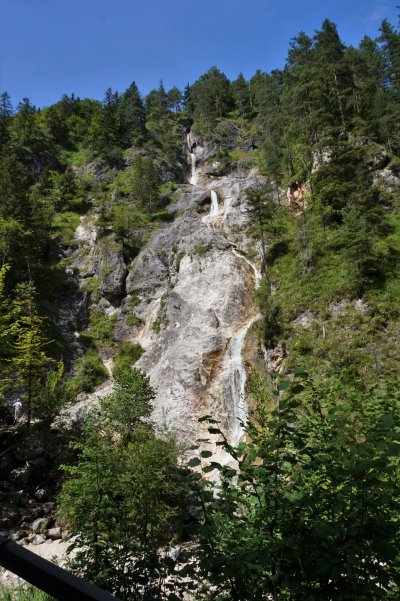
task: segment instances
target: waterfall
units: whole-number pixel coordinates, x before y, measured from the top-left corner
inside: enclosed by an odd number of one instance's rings
[[[190,185],[196,186],[198,181],[198,177],[196,167],[196,156],[194,153],[190,153],[191,161],[191,177],[189,181]]]
[[[187,144],[190,155],[191,161],[191,178],[189,179],[189,183],[194,186],[196,186],[198,181],[198,177],[196,167],[196,157],[195,153],[192,152],[192,147],[190,139],[190,133],[188,133],[187,136]]]
[[[250,266],[253,271],[255,279],[255,288],[257,289],[260,285],[262,277],[261,271],[257,268],[253,262],[248,259],[243,255],[236,250],[237,249],[232,248],[232,253],[239,258],[245,262]]]
[[[262,317],[259,313],[247,319],[240,329],[233,333],[223,359],[222,367],[222,371],[224,375],[224,390],[223,394],[225,409],[227,416],[227,424],[230,434],[232,446],[238,445],[244,434],[244,430],[242,424],[246,424],[248,416],[248,409],[245,396],[247,374],[242,357],[246,336],[250,327]],[[232,242],[231,252],[236,258],[245,263],[250,267],[254,275],[254,280],[255,288],[259,287],[262,276],[260,271],[252,261],[247,258],[234,247],[238,246]],[[210,227],[215,228],[215,222],[209,218],[219,215],[218,196],[215,190],[211,190],[211,205],[209,214],[201,219]]]
[[[216,216],[218,213],[219,208],[218,205],[218,198],[217,194],[213,189],[211,192],[211,201],[210,216]]]
[[[232,405],[230,408],[229,423],[231,431],[231,444],[234,446],[239,443],[244,433],[243,428],[240,422],[246,423],[248,415],[248,409],[245,397],[245,390],[247,377],[247,373],[243,363],[242,354],[244,344],[247,333],[250,328],[262,315],[257,314],[246,324],[241,328],[237,334],[233,336],[230,342],[227,355],[225,359],[226,363],[225,366],[229,373],[229,390],[227,391],[230,397]]]
[[[237,445],[240,441],[244,433],[243,428],[239,422],[246,423],[248,415],[248,409],[245,397],[245,390],[247,377],[247,373],[244,365],[242,355],[247,333],[251,326],[261,318],[261,314],[257,314],[250,319],[231,339],[226,357],[224,366],[227,370],[229,374],[229,390],[227,391],[230,398],[231,407],[229,409],[230,416],[229,423],[231,431],[232,441],[232,445]],[[254,274],[255,284],[255,288],[259,287],[262,275],[253,262],[246,258],[236,250],[232,248],[232,253],[251,267]]]

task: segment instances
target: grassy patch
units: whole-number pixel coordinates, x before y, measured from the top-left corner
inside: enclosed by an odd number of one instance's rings
[[[140,327],[143,323],[143,321],[137,316],[133,313],[131,313],[126,316],[126,322],[129,326],[134,327]]]
[[[99,348],[111,348],[114,344],[114,329],[116,320],[116,316],[107,316],[100,309],[91,310],[89,321],[89,327],[83,332],[81,334],[80,338],[89,346]]]
[[[78,214],[73,212],[69,212],[56,213],[53,218],[52,225],[53,237],[58,238],[61,244],[70,246],[77,245],[77,243],[74,239],[75,232],[80,222],[80,218]]]
[[[86,148],[81,147],[74,152],[70,153],[69,158],[69,162],[71,166],[81,166],[89,162],[93,157],[92,151]]]
[[[100,283],[99,279],[95,276],[94,276],[84,280],[83,286],[84,290],[90,293],[93,301],[96,302],[100,299]]]
[[[121,369],[127,369],[131,367],[135,362],[139,360],[144,351],[144,350],[139,344],[127,342],[122,342],[118,344],[116,353],[113,358],[114,362],[114,370]]]

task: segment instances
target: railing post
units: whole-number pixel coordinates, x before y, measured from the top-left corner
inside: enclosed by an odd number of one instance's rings
[[[116,597],[106,592],[46,560],[12,541],[7,536],[0,536],[0,565],[19,576],[31,584],[47,593],[60,601],[120,601]]]

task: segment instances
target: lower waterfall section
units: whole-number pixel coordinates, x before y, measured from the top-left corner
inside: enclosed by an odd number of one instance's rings
[[[239,443],[244,434],[243,426],[246,424],[248,417],[248,407],[245,394],[247,375],[246,369],[243,362],[243,350],[247,333],[253,324],[261,318],[261,315],[257,314],[231,338],[227,354],[224,361],[224,368],[229,374],[228,386],[226,390],[224,401],[227,410],[228,418],[228,424],[231,436],[231,444],[235,446]]]

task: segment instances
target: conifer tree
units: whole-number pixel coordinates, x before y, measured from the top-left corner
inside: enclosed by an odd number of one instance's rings
[[[22,390],[22,398],[26,406],[27,414],[27,425],[30,426],[32,417],[36,416],[39,400],[39,392],[45,375],[46,369],[52,361],[45,353],[46,341],[42,334],[43,319],[38,313],[35,303],[35,289],[32,283],[24,283],[18,285],[16,289],[16,298],[13,303],[13,322],[11,328],[12,333],[15,340],[14,349],[13,367],[17,374],[17,383],[20,391]]]
[[[250,112],[250,93],[249,86],[244,77],[242,73],[238,74],[238,78],[231,83],[231,88],[234,100],[240,116],[243,117],[248,116]]]
[[[121,97],[118,104],[118,118],[121,135],[121,142],[124,148],[135,145],[140,145],[144,140],[146,136],[146,132],[145,125],[146,117],[144,105],[138,89],[134,81]]]
[[[149,419],[154,392],[147,377],[138,370],[116,370],[117,389],[114,394],[102,401],[99,415],[91,414],[84,429],[82,442],[77,445],[78,461],[76,465],[64,467],[68,476],[61,494],[61,512],[71,532],[76,534],[76,553],[71,563],[72,569],[78,574],[127,601],[149,599],[178,598],[180,576],[173,575],[174,563],[166,554],[166,549],[171,542],[174,532],[174,524],[185,501],[185,491],[177,464],[177,447],[173,437],[157,438]]]
[[[176,113],[177,113],[182,109],[183,97],[182,93],[177,86],[173,86],[167,93],[168,105],[170,109],[171,110]]]
[[[217,119],[227,115],[233,106],[233,99],[230,87],[229,81],[225,75],[215,67],[213,67],[204,74],[192,85],[191,90],[194,106],[194,117],[209,127],[215,123]]]
[[[10,125],[11,127],[13,109],[12,108],[11,99],[8,93],[4,92],[1,96],[0,103],[0,149],[9,141],[10,135]]]
[[[382,23],[380,28],[381,34],[379,40],[381,42],[386,61],[386,82],[390,87],[394,95],[398,96],[400,88],[400,33],[394,29],[394,27],[385,19]]]

